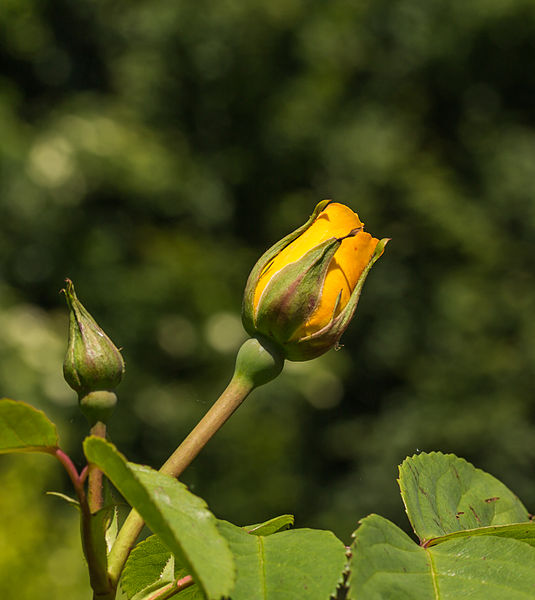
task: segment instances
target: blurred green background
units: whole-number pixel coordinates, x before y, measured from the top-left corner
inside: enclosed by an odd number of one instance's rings
[[[230,377],[236,350],[244,337],[239,315],[242,291],[250,268],[264,249],[304,222],[318,200],[331,197],[356,209],[372,234],[393,240],[367,280],[356,318],[343,338],[344,348],[309,363],[288,364],[280,379],[256,391],[183,476],[194,491],[205,498],[216,515],[244,525],[290,511],[300,527],[332,528],[347,543],[360,518],[375,511],[408,528],[396,485],[397,465],[407,456],[424,449],[457,453],[502,479],[534,510],[535,416],[533,399],[535,348],[535,5],[532,0],[368,0],[134,1],[2,0],[0,20],[0,394],[37,405],[57,422],[64,448],[82,465],[80,441],[87,429],[61,373],[68,317],[59,291],[66,275],[74,279],[80,299],[123,351],[128,367],[109,435],[131,460],[159,466],[215,399]],[[70,491],[62,471],[46,457],[0,457],[0,595],[6,599],[88,598],[86,575],[78,550],[76,513],[44,490]]]

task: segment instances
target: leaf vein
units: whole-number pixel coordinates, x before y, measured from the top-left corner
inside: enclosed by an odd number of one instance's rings
[[[440,594],[439,590],[437,577],[436,568],[432,552],[425,548],[425,550],[428,556],[432,581],[434,594],[436,599],[439,600],[440,598]]]
[[[261,575],[262,597],[267,599],[266,569],[265,571],[265,552],[264,541],[262,536],[258,536],[259,550],[259,558]]]

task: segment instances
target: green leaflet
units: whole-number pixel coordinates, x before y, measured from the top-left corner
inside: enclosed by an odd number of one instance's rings
[[[351,549],[348,600],[456,600],[467,596],[472,600],[520,600],[534,597],[535,581],[535,525],[529,521],[527,511],[517,497],[501,482],[456,456],[434,452],[429,454],[423,453],[406,459],[401,466],[399,482],[407,513],[421,544],[417,544],[391,522],[374,514],[362,520]]]
[[[535,548],[518,540],[492,536],[481,536],[449,540],[428,548],[417,545],[401,530],[391,522],[377,515],[371,515],[363,519],[355,535],[350,563],[350,570],[348,600],[457,600],[468,597],[472,600],[528,600],[534,597],[535,581]]]
[[[525,522],[529,520],[528,512],[519,499],[502,483],[491,475],[475,467],[466,461],[451,454],[447,455],[437,452],[423,453],[407,459],[401,464],[399,482],[402,496],[411,525],[421,541],[425,543],[433,538],[463,530],[491,526]]]
[[[220,529],[228,541],[235,558],[237,571],[236,585],[231,595],[232,600],[327,600],[341,582],[345,561],[345,547],[331,532],[308,529],[302,529],[283,531],[266,537],[248,534],[241,528],[226,522],[220,522]]]
[[[56,427],[46,416],[42,411],[36,409],[25,403],[5,398],[1,398],[0,403],[0,453],[17,452],[43,452],[52,453],[58,446],[58,437]]]

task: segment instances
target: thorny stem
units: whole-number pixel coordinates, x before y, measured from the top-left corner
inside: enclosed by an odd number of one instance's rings
[[[82,476],[78,474],[77,470],[69,456],[63,452],[60,448],[55,448],[54,455],[64,467],[68,474],[72,482],[80,504],[81,533],[83,550],[88,564],[89,574],[91,586],[94,592],[94,598],[100,600],[113,600],[115,594],[108,579],[105,566],[99,560],[95,545],[95,539],[91,527],[91,512],[86,494],[84,488]]]
[[[225,390],[200,421],[164,464],[159,471],[178,478],[211,438],[230,417],[245,399],[255,386],[249,379],[241,377],[235,375]],[[129,553],[144,525],[144,521],[135,510],[131,510],[120,531],[110,553],[108,561],[108,574],[112,584],[116,586]]]
[[[94,513],[101,509],[103,505],[103,476],[102,471],[92,464],[89,468],[88,483],[88,502],[91,513]],[[90,429],[90,435],[91,435],[106,439],[106,424],[98,420]]]

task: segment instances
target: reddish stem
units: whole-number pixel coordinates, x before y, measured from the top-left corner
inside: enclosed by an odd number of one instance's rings
[[[54,456],[58,459],[67,472],[71,480],[81,503],[85,498],[85,492],[81,478],[75,466],[69,456],[59,448],[56,448],[54,452]]]
[[[176,584],[171,583],[158,590],[152,595],[147,598],[147,600],[167,600],[177,594],[181,591],[194,584],[193,578],[189,575],[177,581]]]
[[[85,473],[85,468],[80,475],[69,456],[59,448],[55,448],[54,455],[64,467],[68,474],[72,482],[80,503],[80,516],[81,522],[82,544],[84,552],[88,565],[91,586],[95,593],[95,596],[100,596],[104,597],[111,592],[111,588],[107,573],[106,564],[102,565],[98,558],[98,554],[95,547],[95,542],[91,525],[91,519],[92,517],[84,487]]]
[[[176,585],[179,592],[180,591],[186,588],[192,586],[194,582],[191,576],[189,575],[177,581]]]
[[[79,477],[80,477],[80,482],[83,483],[84,483],[88,475],[89,469],[87,464],[82,470]]]

